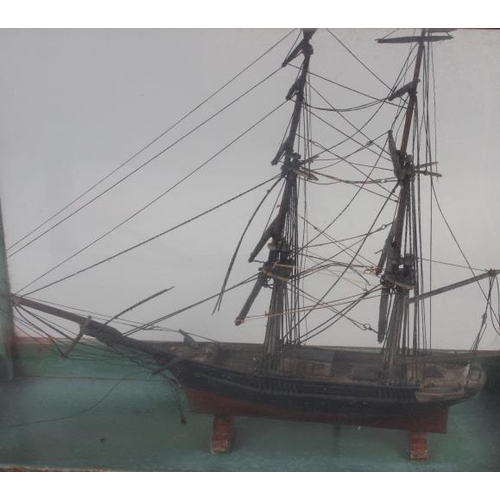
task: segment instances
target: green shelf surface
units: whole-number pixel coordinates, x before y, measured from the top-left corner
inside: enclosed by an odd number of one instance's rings
[[[209,451],[213,417],[190,413],[181,392],[177,397],[170,383],[121,358],[97,359],[80,359],[77,350],[73,359],[63,360],[52,354],[43,354],[38,347],[26,346],[21,349],[16,362],[16,376],[14,381],[0,385],[0,464],[5,468],[15,467],[83,470],[96,469],[131,471],[500,471],[500,395],[484,392],[479,398],[451,408],[447,434],[430,434],[429,439],[429,461],[413,462],[408,459],[408,433],[404,431],[364,428],[249,418],[236,418],[235,444],[231,453],[224,455],[212,455]],[[188,424],[180,424],[179,402]]]

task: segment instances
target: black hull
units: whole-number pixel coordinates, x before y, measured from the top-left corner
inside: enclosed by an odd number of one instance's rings
[[[174,373],[183,387],[193,411],[212,414],[260,416],[276,418],[288,418],[311,421],[337,421],[370,425],[394,428],[406,428],[398,424],[408,419],[423,422],[423,430],[438,432],[446,432],[446,417],[448,407],[475,396],[479,391],[473,387],[456,396],[434,401],[419,401],[417,397],[418,387],[390,386],[356,383],[331,383],[326,381],[280,375],[250,373],[195,361],[185,360],[175,367]],[[410,422],[409,427],[415,428],[415,424]],[[439,422],[434,424],[437,415]]]

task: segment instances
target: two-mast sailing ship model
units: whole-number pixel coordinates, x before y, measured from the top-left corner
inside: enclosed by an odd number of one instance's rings
[[[417,97],[426,48],[434,42],[451,38],[445,30],[424,30],[417,36],[380,39],[384,43],[407,43],[416,46],[412,79],[391,91],[385,102],[402,102],[396,109],[402,113],[402,131],[388,129],[382,151],[390,161],[395,178],[387,197],[395,201],[395,210],[384,245],[371,272],[378,283],[343,303],[333,316],[309,329],[307,320],[316,312],[329,307],[327,297],[339,290],[346,271],[355,267],[362,244],[337,277],[333,278],[325,293],[310,306],[304,306],[303,280],[315,270],[323,270],[325,262],[307,270],[303,261],[308,249],[301,234],[305,217],[300,213],[302,192],[306,184],[317,182],[320,172],[311,168],[319,153],[312,148],[317,144],[309,136],[310,91],[308,87],[310,62],[313,55],[312,39],[316,30],[303,29],[301,40],[286,57],[283,67],[301,59],[297,76],[286,97],[293,105],[293,112],[284,139],[272,161],[281,170],[275,186],[281,186],[281,196],[275,214],[250,253],[249,263],[265,255],[248,296],[235,320],[236,325],[245,322],[259,294],[271,293],[263,345],[197,342],[184,331],[185,343],[151,343],[125,336],[111,326],[20,296],[12,296],[13,305],[30,308],[80,324],[78,340],[86,334],[116,349],[139,351],[151,356],[158,365],[158,369],[173,373],[185,392],[192,410],[227,418],[244,415],[326,422],[351,423],[424,431],[445,432],[447,408],[479,393],[485,381],[484,373],[472,354],[434,353],[427,348],[423,329],[424,301],[435,295],[496,274],[492,271],[448,287],[424,292],[421,254],[421,225],[419,209],[420,176],[436,176],[432,162],[421,161],[423,144],[415,138],[419,133]],[[319,347],[306,344],[309,339],[336,324],[364,300],[379,297],[378,327],[370,328],[381,344],[380,350]],[[229,270],[217,306],[228,291]],[[305,146],[299,150],[300,139]]]

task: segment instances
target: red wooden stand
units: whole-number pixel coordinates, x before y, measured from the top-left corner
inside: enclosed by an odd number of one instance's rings
[[[428,460],[428,432],[410,431],[409,434],[410,460]]]
[[[196,412],[214,415],[211,449],[212,453],[225,453],[230,452],[234,436],[234,418],[238,416],[271,418],[287,420],[328,423],[338,426],[347,425],[404,430],[409,432],[409,454],[411,460],[426,460],[428,456],[428,433],[447,433],[448,408],[443,408],[430,411],[404,415],[388,414],[375,417],[357,416],[338,414],[307,413],[303,412],[282,410],[275,408],[257,405],[247,402],[239,402],[188,388],[184,388],[192,411]]]
[[[214,415],[211,444],[211,453],[218,454],[226,453],[230,451],[234,440],[234,417],[230,416]]]

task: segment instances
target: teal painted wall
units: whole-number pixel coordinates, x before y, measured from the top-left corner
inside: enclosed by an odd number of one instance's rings
[[[6,254],[6,250],[1,203],[0,204],[0,381],[7,381],[13,379],[13,366],[11,352],[11,341],[14,334],[12,309],[8,297],[10,290]]]

